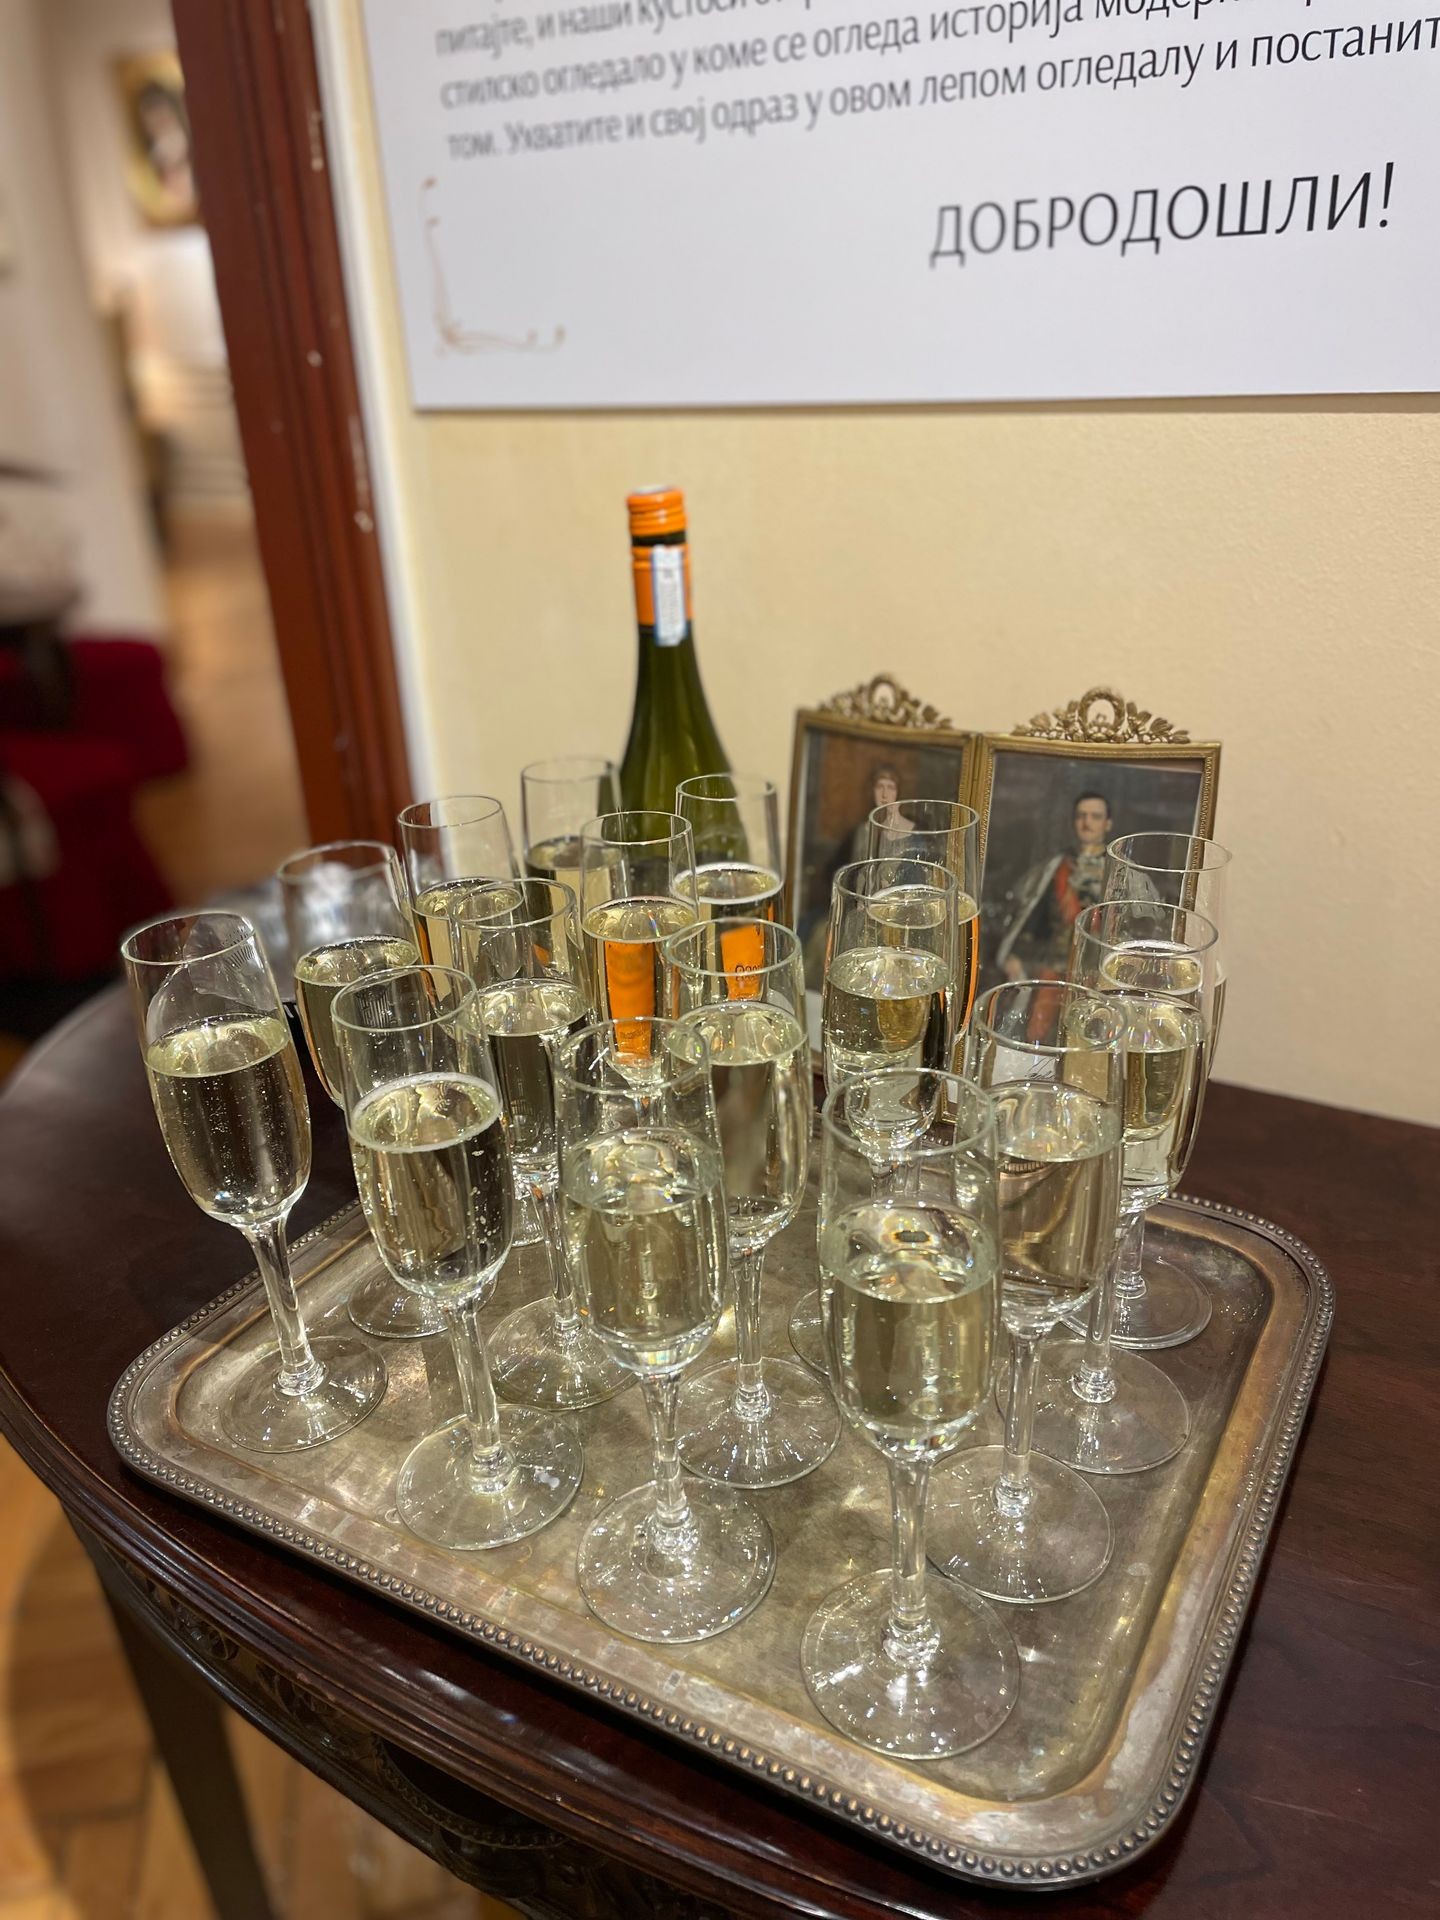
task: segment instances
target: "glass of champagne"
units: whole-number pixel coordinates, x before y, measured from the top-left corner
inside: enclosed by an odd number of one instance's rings
[[[415,1445],[399,1468],[396,1509],[413,1532],[434,1545],[482,1550],[523,1538],[562,1513],[575,1493],[583,1468],[580,1440],[566,1417],[497,1404],[478,1309],[491,1294],[511,1243],[512,1177],[496,1076],[471,980],[452,969],[418,966],[365,977],[340,992],[332,1010],[343,1070],[347,1123],[362,1205],[381,1257],[397,1282],[432,1302],[443,1316],[458,1374],[463,1413]]]
[[[1106,850],[1104,898],[1114,900],[1155,898],[1171,906],[1196,911],[1216,927],[1220,937],[1215,952],[1214,1004],[1207,1053],[1207,1073],[1212,1071],[1223,1018],[1226,982],[1225,937],[1227,918],[1226,899],[1232,852],[1213,839],[1197,835],[1157,831],[1126,834],[1111,841]]]
[[[600,1018],[615,1021],[619,1046],[635,1072],[646,1069],[649,1043],[659,1030],[651,1024],[668,1007],[662,941],[697,920],[694,841],[689,824],[675,813],[628,809],[595,818],[581,830],[581,920],[593,1003]]]
[[[833,884],[822,1007],[823,1062],[828,1091],[858,1076],[894,1067],[941,1072],[950,1066],[954,1028],[958,883],[949,871],[936,863],[906,858],[878,858],[843,866]]]
[[[941,866],[953,875],[957,884],[954,1030],[958,1040],[967,1030],[975,995],[979,960],[980,902],[979,813],[960,802],[937,799],[909,799],[877,806],[869,816],[869,853],[874,858],[913,859]]]
[[[1214,1066],[1226,997],[1226,895],[1231,853],[1214,840],[1196,835],[1155,831],[1129,834],[1112,841],[1106,851],[1105,899],[1115,900],[1156,898],[1171,907],[1193,910],[1216,926],[1213,994],[1203,1061],[1204,1077],[1196,1118]],[[1159,1253],[1143,1263],[1143,1289],[1122,1292],[1117,1298],[1114,1337],[1117,1344],[1144,1349],[1177,1344],[1188,1326],[1195,1329],[1193,1283]]]
[[[152,1099],[166,1147],[183,1185],[203,1212],[242,1231],[254,1252],[280,1347],[255,1359],[235,1388],[221,1415],[229,1439],[246,1450],[284,1452],[314,1446],[344,1433],[378,1405],[387,1387],[384,1362],[362,1339],[346,1333],[307,1338],[289,1264],[284,1222],[308,1182],[312,1139],[300,1065],[281,1000],[251,924],[236,913],[210,912],[165,916],[128,932],[121,948]]]
[[[731,1487],[685,1482],[677,1446],[676,1417],[681,1373],[707,1346],[721,1317],[726,1289],[726,1233],[722,1161],[708,1045],[701,1033],[675,1022],[637,1018],[599,1024],[560,1044],[555,1074],[563,1215],[581,1309],[590,1327],[620,1363],[640,1376],[652,1425],[655,1469],[651,1481],[611,1502],[594,1518],[578,1549],[577,1576],[586,1603],[607,1626],[641,1640],[682,1643],[707,1638],[737,1623],[758,1605],[771,1584],[775,1557],[770,1528],[755,1508]],[[642,1078],[633,1070],[638,1051],[649,1065]]]
[[[1102,1281],[1114,1253],[1120,1193],[1125,1024],[1106,996],[1040,981],[995,986],[976,1003],[968,1047],[969,1074],[995,1098],[1002,1271],[1001,1313],[1010,1341],[1009,1394],[1004,1444],[967,1451],[936,1483],[930,1538],[930,1560],[950,1576],[992,1599],[1019,1604],[1060,1600],[1094,1583],[1110,1560],[1113,1535],[1106,1509],[1092,1488],[1070,1467],[1031,1453],[1036,1363],[1040,1344],[1066,1311],[1083,1310]]]
[[[533,878],[557,881],[569,887],[579,899],[579,842],[582,827],[597,816],[620,810],[618,771],[610,760],[594,756],[566,756],[532,763],[521,770],[522,822],[526,872]]]
[[[676,787],[675,811],[691,825],[697,862],[694,883],[700,914],[704,919],[773,921],[779,918],[784,879],[777,789],[772,781],[755,775],[724,773],[692,777]]]
[[[422,962],[430,964],[463,968],[453,924],[478,896],[482,901],[505,900],[504,885],[517,872],[510,834],[502,802],[490,796],[449,796],[411,804],[397,816],[397,829],[413,906]]]
[[[929,1121],[902,1146],[903,1176],[878,1195],[872,1177],[872,1134],[916,1087],[915,1069],[890,1069],[833,1087],[823,1107],[818,1247],[832,1385],[846,1421],[887,1461],[895,1539],[892,1569],[855,1578],[824,1600],[805,1628],[800,1661],[808,1689],[825,1718],[858,1743],[899,1757],[929,1762],[968,1750],[994,1733],[1016,1702],[1020,1669],[1014,1646],[987,1602],[953,1582],[927,1577],[924,1514],[930,1466],[954,1452],[990,1395],[998,1336],[998,1236],[993,1102],[971,1082],[921,1072],[921,1105]]]
[[[507,1123],[513,1171],[538,1208],[552,1285],[552,1295],[514,1310],[496,1327],[491,1343],[494,1376],[508,1397],[532,1406],[578,1408],[609,1399],[630,1378],[579,1317],[563,1236],[558,1199],[558,1165],[553,1076],[553,1048],[592,1020],[575,896],[567,885],[530,877],[517,883],[521,902],[512,912],[462,925],[468,972],[477,984],[479,1010],[488,1036]]]
[[[822,1047],[826,1085],[831,1090],[845,1078],[903,1065],[934,1072],[950,1065],[954,1038],[954,989],[959,917],[957,881],[946,867],[920,859],[884,857],[842,867],[833,884],[822,1001]],[[788,1332],[793,1349],[813,1370],[825,1372],[828,1363],[819,1292],[803,1296],[792,1313]],[[912,1092],[905,1095],[893,1119],[903,1124],[904,1110],[915,1105]],[[883,1179],[884,1158],[876,1155],[876,1180]]]
[[[761,1273],[769,1242],[794,1219],[805,1193],[813,1113],[802,950],[792,930],[764,920],[705,919],[665,941],[674,1013],[709,1046],[723,1162],[730,1269],[734,1277],[737,1357],[690,1378],[680,1395],[680,1454],[686,1468],[707,1478],[750,1488],[777,1487],[812,1471],[828,1458],[839,1438],[840,1420],[828,1388],[795,1359],[761,1359]]]
[[[298,1009],[313,1063],[326,1093],[344,1110],[338,1047],[329,1010],[340,990],[366,974],[416,964],[419,954],[403,871],[394,849],[378,841],[333,842],[292,855],[277,871],[292,956]],[[358,1283],[350,1295],[349,1313],[358,1327],[381,1338],[420,1338],[444,1329],[439,1315],[428,1303],[398,1286],[383,1268]]]
[[[1113,1334],[1119,1288],[1135,1276],[1146,1207],[1172,1189],[1188,1154],[1203,1086],[1203,1058],[1215,931],[1209,923],[1153,901],[1101,903],[1082,911],[1075,923],[1070,967],[1077,982],[1103,993],[1125,1023],[1125,1071],[1120,1219],[1114,1260],[1091,1305],[1085,1336],[1050,1342],[1042,1359],[1036,1390],[1035,1443],[1043,1452],[1093,1474],[1142,1472],[1175,1456],[1189,1435],[1189,1412],[1182,1393],[1164,1373],[1140,1354],[1116,1347]],[[1209,1318],[1209,1297],[1192,1281],[1188,1307],[1199,1331]]]
[[[1142,1266],[1144,1215],[1149,1206],[1173,1191],[1184,1171],[1197,1135],[1209,1073],[1210,1042],[1217,1005],[1218,930],[1206,915],[1143,897],[1131,902],[1114,898],[1080,914],[1073,933],[1072,973],[1081,982],[1126,997],[1132,1009],[1144,1013],[1147,994],[1185,1003],[1200,1017],[1193,1068],[1185,1087],[1174,1087],[1176,1124],[1153,1112],[1149,1147],[1142,1149],[1134,1132],[1128,1147],[1124,1216],[1129,1225],[1115,1280],[1116,1302],[1113,1336],[1120,1345],[1151,1350],[1181,1344],[1202,1332],[1212,1313],[1208,1293],[1192,1275],[1170,1262],[1153,1262],[1148,1275]],[[1157,1097],[1165,1071],[1159,1066],[1147,1084]]]

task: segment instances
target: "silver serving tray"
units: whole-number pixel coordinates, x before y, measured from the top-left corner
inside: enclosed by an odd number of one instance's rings
[[[391,1382],[384,1404],[354,1432],[313,1452],[271,1457],[238,1454],[223,1438],[215,1415],[239,1367],[270,1339],[258,1276],[239,1282],[146,1350],[122,1375],[110,1400],[109,1431],[126,1463],[157,1483],[585,1692],[963,1879],[991,1884],[1062,1885],[1094,1880],[1137,1856],[1164,1832],[1193,1782],[1329,1333],[1334,1293],[1324,1269],[1297,1239],[1263,1221],[1208,1202],[1180,1200],[1157,1211],[1146,1247],[1186,1264],[1210,1290],[1214,1315],[1198,1340],[1153,1357],[1192,1406],[1192,1437],[1176,1460],[1146,1474],[1093,1480],[1115,1526],[1115,1554],[1103,1578],[1085,1593],[1051,1606],[1001,1609],[1022,1654],[1021,1696],[1011,1719],[987,1744],[953,1761],[916,1766],[854,1746],[817,1716],[800,1677],[801,1628],[822,1597],[853,1575],[889,1564],[889,1504],[880,1457],[848,1432],[827,1464],[809,1478],[759,1498],[776,1536],[779,1569],[766,1602],[740,1627],[698,1646],[654,1647],[613,1635],[586,1610],[573,1576],[578,1539],[599,1505],[648,1476],[647,1427],[638,1389],[578,1416],[586,1451],[585,1481],[567,1514],[528,1541],[486,1553],[446,1552],[410,1536],[393,1509],[394,1472],[413,1441],[460,1410],[446,1342],[382,1342]],[[348,1291],[378,1258],[353,1207],[296,1243],[302,1303],[312,1330],[344,1322]],[[772,1248],[766,1271],[765,1350],[787,1354],[786,1321],[799,1292],[814,1282],[814,1200]],[[545,1288],[539,1248],[512,1255],[486,1321]],[[727,1316],[713,1357],[732,1347]],[[976,1442],[998,1437],[989,1413]]]

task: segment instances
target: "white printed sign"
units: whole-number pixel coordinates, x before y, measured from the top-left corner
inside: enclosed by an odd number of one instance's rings
[[[905,9],[877,0],[365,0],[365,23],[414,400],[420,408],[718,406],[1433,390],[1440,382],[1440,15],[1413,12],[1415,0],[1011,0]]]

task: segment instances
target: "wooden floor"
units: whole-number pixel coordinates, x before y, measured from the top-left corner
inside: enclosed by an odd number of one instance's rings
[[[213,1911],[94,1575],[53,1498],[0,1439],[0,1920],[212,1920]],[[180,523],[170,581],[173,622],[172,685],[193,746],[194,768],[140,796],[140,826],[180,900],[197,902],[220,888],[252,882],[306,840],[303,810],[260,570],[248,522],[232,517]],[[226,1715],[275,1912],[286,1920],[495,1920],[512,1910],[461,1885],[307,1772],[232,1714]],[[0,1075],[18,1051],[0,1051]]]
[[[221,889],[249,886],[306,843],[305,814],[263,577],[249,518],[229,512],[176,516],[167,571],[170,617],[169,682],[191,746],[192,767],[184,776],[152,784],[137,797],[136,822],[180,903],[197,904]]]

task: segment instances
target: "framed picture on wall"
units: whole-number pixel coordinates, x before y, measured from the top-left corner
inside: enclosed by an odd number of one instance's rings
[[[913,698],[891,678],[883,674],[860,688],[797,714],[791,779],[788,861],[790,919],[802,941],[814,1029],[822,980],[829,907],[834,876],[843,865],[868,856],[867,825],[871,809],[906,797],[964,799],[976,737],[956,730],[937,710]]]
[[[1123,833],[1152,830],[1212,834],[1220,758],[1219,743],[1197,742],[1108,689],[1094,689],[1068,707],[1036,718],[1010,735],[983,735],[975,742],[968,797],[980,815],[983,867],[979,989],[983,990],[1007,977],[1064,978],[1074,920],[1083,908],[1102,898],[1105,845]]]
[[[124,57],[113,63],[125,119],[128,146],[127,177],[135,204],[147,225],[170,228],[198,222],[199,202],[191,155],[191,136],[180,65],[173,49],[161,49]]]

